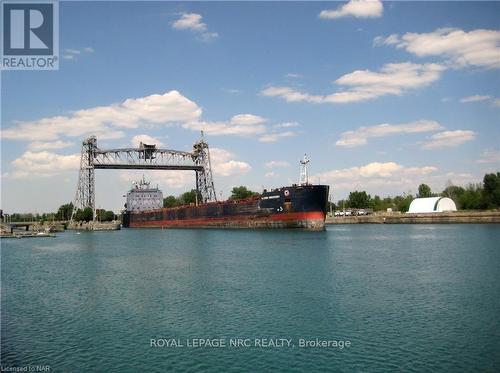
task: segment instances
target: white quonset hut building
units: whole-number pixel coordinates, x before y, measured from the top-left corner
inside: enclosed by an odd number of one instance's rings
[[[417,198],[412,201],[409,207],[408,213],[432,213],[436,212],[457,211],[455,203],[452,199],[445,197],[431,197],[429,198]]]

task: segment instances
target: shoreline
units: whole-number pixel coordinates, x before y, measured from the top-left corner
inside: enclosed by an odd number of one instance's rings
[[[325,225],[344,224],[487,224],[500,224],[500,211],[488,211],[462,212],[458,212],[430,213],[385,213],[362,216],[334,217],[328,216],[325,221]]]

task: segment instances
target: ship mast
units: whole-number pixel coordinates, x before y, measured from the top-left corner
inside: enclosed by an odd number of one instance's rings
[[[310,161],[307,157],[307,156],[305,153],[303,160],[300,161],[300,177],[299,181],[300,185],[308,185],[308,177],[307,166]]]

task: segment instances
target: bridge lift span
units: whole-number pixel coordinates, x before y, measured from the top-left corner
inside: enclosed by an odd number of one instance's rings
[[[156,145],[140,144],[139,148],[122,148],[105,150],[98,148],[96,136],[91,136],[83,141],[82,146],[80,166],[78,183],[74,201],[74,206],[71,219],[73,219],[77,209],[91,208],[95,219],[95,180],[94,173],[95,169],[119,169],[152,170],[186,170],[195,171],[196,181],[196,188],[201,198],[201,203],[217,201],[211,169],[210,154],[208,145],[204,140],[202,132],[201,139],[194,144],[192,152],[156,148]]]

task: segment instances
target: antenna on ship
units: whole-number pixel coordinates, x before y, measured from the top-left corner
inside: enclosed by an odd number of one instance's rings
[[[308,177],[307,166],[310,161],[307,157],[307,156],[305,153],[303,160],[300,161],[300,177],[299,181],[300,185],[307,185],[308,183]]]

